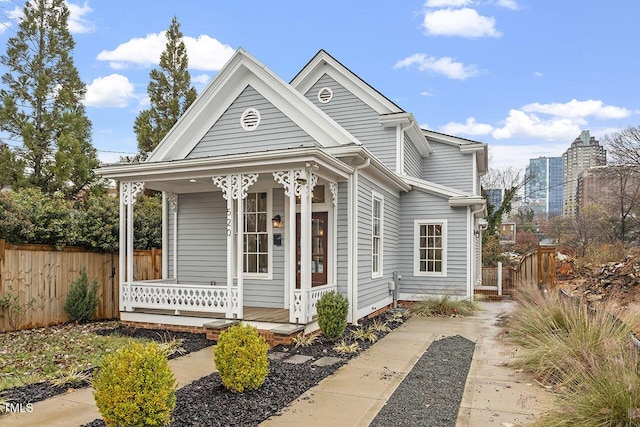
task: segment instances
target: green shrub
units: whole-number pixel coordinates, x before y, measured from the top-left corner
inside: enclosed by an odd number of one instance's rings
[[[71,284],[65,300],[64,311],[69,315],[72,320],[79,322],[85,322],[91,319],[99,303],[99,299],[97,294],[98,288],[98,282],[96,278],[89,284],[85,265],[83,266],[80,277]]]
[[[226,388],[235,392],[240,392],[257,389],[265,380],[269,372],[268,350],[269,346],[254,326],[238,324],[221,333],[217,344],[214,348],[214,361],[223,383]]]
[[[431,297],[415,303],[411,308],[412,312],[420,316],[448,316],[459,315],[463,316],[472,315],[479,309],[478,304],[470,300],[453,300],[448,294],[440,297]]]
[[[163,426],[169,424],[171,412],[175,405],[176,399],[175,395],[176,383],[175,378],[169,367],[167,359],[156,343],[143,344],[136,342],[132,342],[103,359],[98,371],[92,382],[96,404],[107,426]]]
[[[347,325],[348,303],[347,299],[343,296],[335,291],[331,291],[322,296],[317,303],[318,323],[321,330],[326,337],[332,340],[339,338],[345,330]]]

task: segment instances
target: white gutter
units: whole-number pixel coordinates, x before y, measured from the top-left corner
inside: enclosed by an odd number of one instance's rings
[[[348,202],[349,206],[348,213],[348,265],[350,269],[348,276],[348,294],[350,309],[350,322],[356,325],[358,308],[357,304],[358,290],[358,240],[357,242],[358,234],[357,222],[358,216],[358,171],[369,166],[371,162],[370,158],[366,158],[364,163],[354,167],[353,174],[349,177]]]
[[[467,272],[468,278],[467,289],[467,293],[469,300],[473,300],[474,295],[473,292],[473,284],[477,267],[475,263],[475,244],[474,221],[475,215],[486,210],[484,205],[476,209],[468,208],[469,215],[468,222],[469,232],[468,236],[474,236],[470,239],[467,239],[468,260],[467,265]]]

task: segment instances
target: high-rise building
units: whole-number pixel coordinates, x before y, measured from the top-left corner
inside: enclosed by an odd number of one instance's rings
[[[593,136],[590,136],[589,130],[584,130],[565,152],[562,157],[564,170],[563,209],[563,215],[567,216],[571,216],[575,215],[577,207],[577,195],[576,193],[579,175],[583,170],[594,167],[606,165],[606,151]]]
[[[489,202],[494,208],[494,210],[496,210],[501,206],[504,195],[504,189],[487,189],[485,190],[487,197],[488,204]]]
[[[563,191],[564,169],[562,157],[541,157],[536,159],[530,159],[530,162],[526,169],[525,196],[525,205],[533,209],[535,213],[550,216],[562,214],[563,206]]]

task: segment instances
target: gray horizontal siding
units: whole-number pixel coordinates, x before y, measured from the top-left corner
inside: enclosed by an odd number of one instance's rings
[[[423,174],[423,161],[422,156],[416,147],[411,140],[407,137],[405,137],[404,146],[404,166],[406,174],[416,178],[422,178]]]
[[[473,156],[470,154],[461,154],[459,147],[431,141],[431,146],[433,150],[429,157],[425,157],[423,161],[423,178],[428,181],[447,186],[463,191],[471,193],[474,191],[473,186]]]
[[[400,204],[400,257],[399,262],[402,278],[399,289],[401,293],[441,295],[445,294],[456,295],[465,295],[467,287],[467,234],[467,208],[450,208],[446,199],[434,196],[414,189],[411,193],[402,193]],[[414,260],[414,223],[415,219],[426,220],[432,219],[434,220],[447,219],[447,277],[413,276]]]
[[[358,182],[358,310],[369,308],[371,312],[380,309],[375,304],[384,299],[389,297],[388,282],[392,281],[392,274],[398,267],[398,250],[399,198],[381,189],[364,177],[360,176]],[[383,277],[372,279],[372,204],[373,198],[372,189],[384,197],[383,213]]]
[[[349,273],[348,258],[348,183],[344,182],[339,182],[338,187],[337,224],[337,280],[338,292],[346,296],[348,294],[348,273]]]
[[[365,103],[334,80],[325,74],[314,85],[305,95],[308,99],[359,140],[374,156],[394,171],[396,160],[396,133],[395,128],[383,128],[379,122],[379,114]],[[317,97],[318,91],[324,87],[329,87],[333,92],[333,99],[327,104],[320,103]]]
[[[227,276],[226,271],[226,202],[219,191],[206,193],[183,194],[179,196],[178,211],[178,283],[187,284],[209,284],[213,281],[220,285],[225,284]]]
[[[305,146],[313,146],[318,145],[308,134],[249,85],[247,87],[230,106],[189,154],[186,158],[194,158],[232,154],[256,152]],[[252,131],[245,131],[241,125],[241,115],[248,108],[254,108],[260,111],[261,121],[258,127]]]

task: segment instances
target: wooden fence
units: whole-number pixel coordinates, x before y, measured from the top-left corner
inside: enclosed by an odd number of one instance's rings
[[[539,246],[537,250],[527,253],[519,262],[516,266],[502,266],[502,295],[512,295],[516,289],[526,284],[534,284],[554,287],[556,283],[555,274],[555,247],[549,246]],[[478,288],[486,293],[482,288],[486,288],[496,286],[498,279],[498,268],[492,267],[484,267],[482,273],[482,286]]]
[[[23,304],[35,297],[35,305],[28,311],[21,327],[26,328],[62,323],[70,320],[63,309],[65,300],[70,283],[78,278],[83,267],[86,266],[89,280],[97,278],[99,285],[98,291],[100,300],[95,316],[96,319],[110,319],[117,318],[119,314],[119,272],[118,253],[104,253],[88,252],[81,248],[67,248],[60,250],[44,245],[19,245],[5,244],[4,240],[0,240],[0,297],[11,290],[19,295],[20,300]],[[134,251],[134,278],[138,280],[161,279],[161,250]],[[0,321],[0,331],[11,330],[9,323],[5,315]]]

